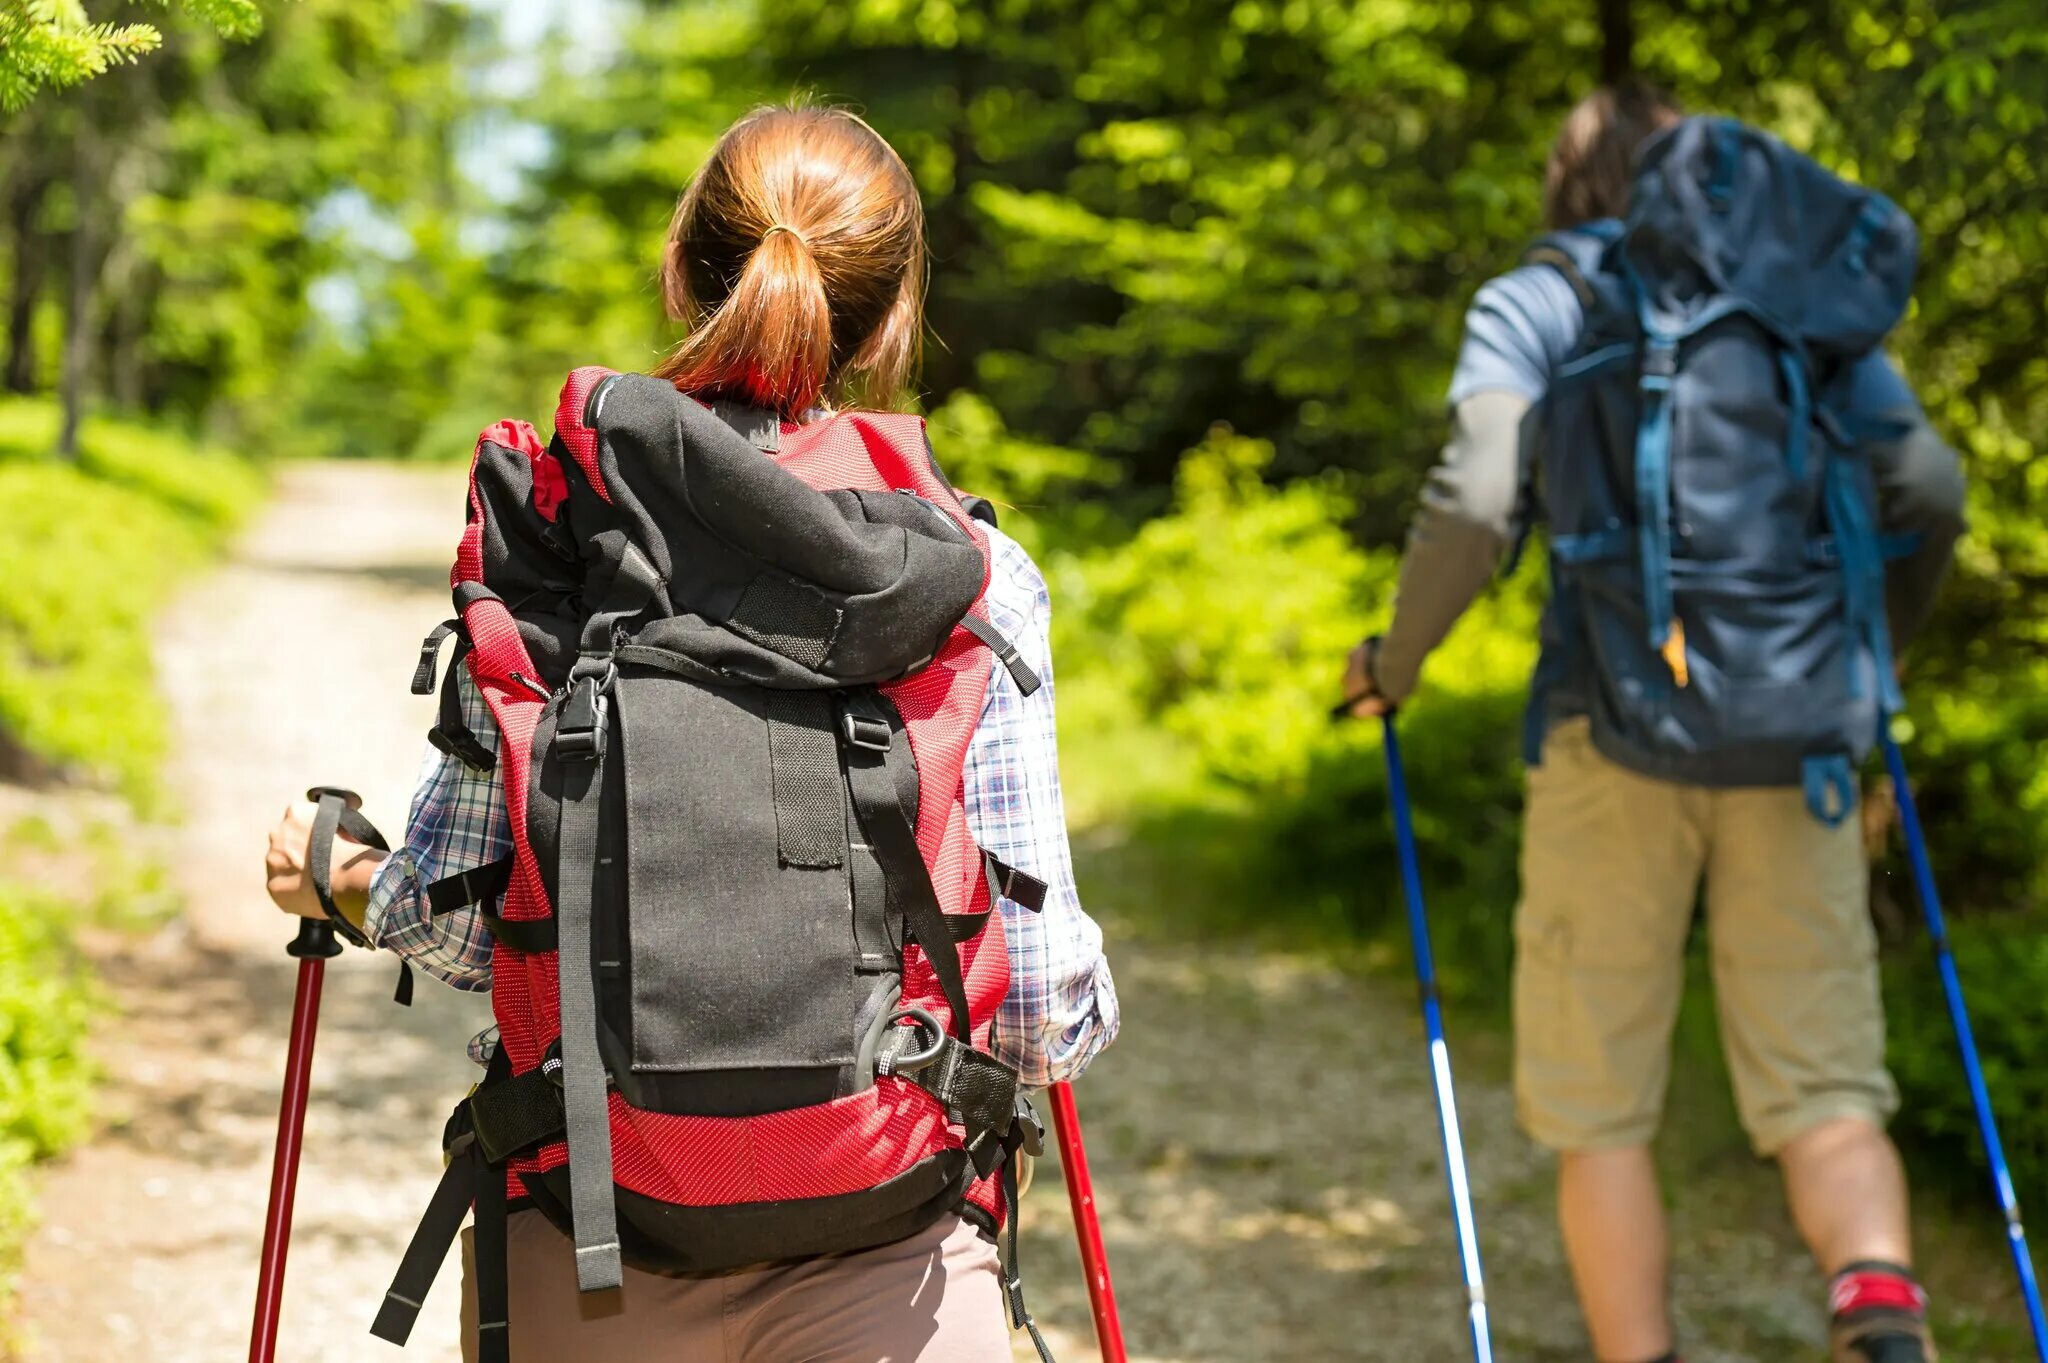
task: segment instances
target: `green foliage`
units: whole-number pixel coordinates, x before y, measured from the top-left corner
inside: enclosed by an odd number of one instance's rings
[[[1152,926],[1175,933],[1248,930],[1342,955],[1363,942],[1382,956],[1405,943],[1376,725],[1330,721],[1338,665],[1392,587],[1396,555],[1360,549],[1346,533],[1351,498],[1328,477],[1277,486],[1263,479],[1271,448],[1220,429],[1180,460],[1174,503],[1125,542],[1049,555],[1057,656],[1066,668],[1060,698],[1071,811],[1082,824],[1115,824],[1171,859],[1173,891]],[[1533,654],[1534,582],[1524,577],[1486,601],[1428,667],[1428,695],[1403,720],[1410,766],[1429,798],[1416,809],[1449,991],[1463,998],[1504,998],[1507,911],[1513,900],[1519,802],[1519,711]]]
[[[0,112],[19,111],[43,89],[63,89],[102,74],[115,65],[134,62],[161,45],[162,33],[150,23],[91,22],[80,0],[19,0],[0,11]],[[261,28],[261,13],[254,0],[180,0],[178,8],[225,35],[248,38]]]
[[[22,887],[0,883],[0,1305],[6,1302],[30,1211],[26,1175],[30,1163],[58,1153],[87,1134],[93,1070],[83,1048],[98,998],[87,971],[62,930],[67,908]]]
[[[2048,992],[2048,938],[2037,920],[2024,924],[1964,920],[1953,928],[1951,937],[2007,1154],[2024,1203],[2037,1206],[2048,1184],[2048,1069],[2040,1062],[2048,1043],[2048,1023],[2039,1002]],[[1887,975],[1891,1064],[1908,1107],[1911,1131],[1949,1152],[1978,1149],[1978,1128],[1938,976],[1922,940],[1894,954]],[[1956,1162],[1956,1183],[1971,1195],[1981,1195],[1983,1158],[1977,1155]]]
[[[48,762],[85,768],[139,798],[149,795],[166,740],[161,706],[154,692],[148,642],[149,623],[177,578],[212,555],[257,494],[258,481],[245,463],[148,428],[119,422],[89,422],[75,466],[48,455],[58,415],[47,402],[0,401],[0,503],[10,508],[14,532],[0,539],[0,579],[9,585],[0,599],[0,727]]]
[[[1131,722],[1158,727],[1177,741],[1204,775],[1230,788],[1268,793],[1299,786],[1313,741],[1325,730],[1332,666],[1365,632],[1361,605],[1388,582],[1387,565],[1368,560],[1341,529],[1350,505],[1331,480],[1302,480],[1278,489],[1263,481],[1272,446],[1218,428],[1180,462],[1171,509],[1145,523],[1129,541],[1090,555],[1059,583],[1076,587],[1060,601],[1066,655],[1086,657],[1091,684],[1109,686],[1129,699]]]

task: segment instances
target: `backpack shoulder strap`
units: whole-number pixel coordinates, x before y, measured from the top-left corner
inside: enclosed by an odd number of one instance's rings
[[[583,366],[570,373],[561,392],[555,416],[556,434],[582,470],[589,485],[603,500],[610,501],[610,491],[606,485],[597,456],[595,432],[588,423],[593,415],[589,410],[593,396],[608,380],[617,377],[616,372],[599,366]]]
[[[1522,264],[1550,266],[1564,276],[1585,308],[1590,312],[1605,300],[1593,281],[1602,270],[1602,261],[1608,250],[1622,235],[1623,223],[1610,219],[1545,234],[1532,242],[1522,255]]]

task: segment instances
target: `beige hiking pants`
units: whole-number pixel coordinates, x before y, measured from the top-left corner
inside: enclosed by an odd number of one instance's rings
[[[583,1297],[576,1289],[571,1242],[538,1212],[528,1210],[508,1218],[512,1363],[1007,1363],[1011,1356],[995,1248],[963,1220],[950,1216],[908,1240],[866,1251],[716,1275],[668,1277],[627,1268],[622,1289]],[[475,1363],[475,1314],[472,1236],[464,1232],[464,1358]]]
[[[1742,1121],[1758,1152],[1773,1155],[1796,1136],[1832,1118],[1862,1117],[1881,1124],[1897,1109],[1897,1092],[1884,1063],[1885,1035],[1873,928],[1867,906],[1868,869],[1858,819],[1831,830],[1809,814],[1801,790],[1790,788],[1707,789],[1645,778],[1600,756],[1582,719],[1555,728],[1529,778],[1515,977],[1516,1088],[1520,1120],[1533,1139],[1555,1150],[1580,1150],[1647,1143],[1659,1125],[1669,1071],[1670,1042],[1683,988],[1685,952],[1702,878],[1720,1028]]]

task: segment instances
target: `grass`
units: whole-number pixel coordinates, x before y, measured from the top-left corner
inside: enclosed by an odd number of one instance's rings
[[[52,456],[58,421],[55,404],[33,399],[0,400],[0,499],[12,523],[0,550],[0,730],[41,763],[112,787],[145,807],[151,804],[167,735],[149,661],[148,628],[153,615],[180,577],[209,560],[261,493],[260,477],[232,455],[145,426],[108,419],[87,422],[75,464]]]
[[[26,753],[32,766],[119,792],[139,812],[155,810],[168,728],[150,664],[149,631],[154,615],[181,577],[215,557],[263,489],[258,473],[231,455],[143,425],[108,419],[87,422],[75,462],[53,455],[60,414],[53,403],[31,399],[0,399],[0,499],[11,524],[0,542],[0,752]],[[176,905],[163,868],[134,851],[125,816],[69,829],[32,814],[0,834],[0,1315],[3,1311],[32,1214],[31,1167],[82,1140],[90,1129],[94,1070],[85,1048],[89,1027],[108,1005],[72,936],[78,923],[129,929],[162,920]]]
[[[66,926],[72,906],[40,891],[0,881],[0,1306],[5,1304],[31,1218],[28,1178],[30,1166],[69,1147],[87,1133],[94,1073],[83,1045],[100,1000],[89,969],[71,946]]]

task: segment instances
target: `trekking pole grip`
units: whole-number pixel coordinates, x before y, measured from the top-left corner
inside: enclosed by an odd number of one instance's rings
[[[298,960],[326,960],[341,954],[344,948],[338,939],[332,923],[324,919],[301,918],[297,937],[285,947],[287,955]]]

